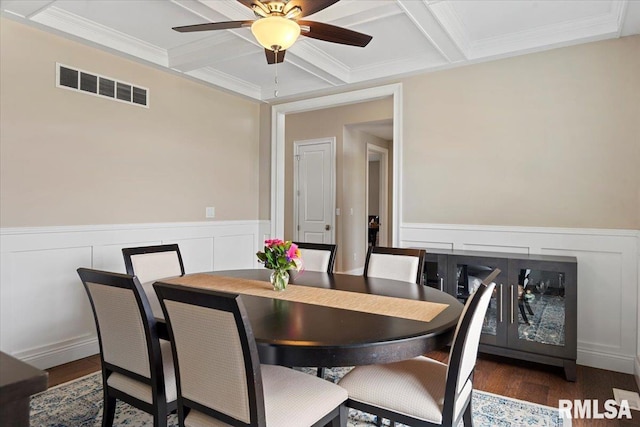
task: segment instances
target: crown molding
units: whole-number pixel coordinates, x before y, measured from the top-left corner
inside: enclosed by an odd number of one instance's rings
[[[57,7],[53,6],[30,18],[33,21],[45,25],[72,35],[92,42],[162,66],[167,66],[168,62],[168,56],[166,50],[109,28],[63,10]]]
[[[262,101],[262,92],[260,86],[248,83],[244,80],[234,77],[210,67],[207,67],[202,69],[190,71],[183,74],[199,79],[223,88],[243,95],[258,101]]]

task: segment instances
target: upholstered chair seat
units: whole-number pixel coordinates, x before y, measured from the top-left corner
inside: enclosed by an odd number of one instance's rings
[[[350,399],[387,410],[391,410],[405,414],[410,414],[418,418],[437,424],[442,423],[442,410],[444,402],[447,365],[438,361],[421,356],[413,359],[381,365],[360,366],[352,375],[347,375],[339,384],[349,390]]]
[[[484,317],[495,285],[492,281],[501,271],[497,268],[488,276],[466,302],[455,332],[448,365],[423,356],[412,359],[388,364],[361,366],[357,366],[342,378],[338,383],[349,392],[347,406],[377,415],[379,427],[383,418],[389,418],[392,427],[397,422],[415,427],[430,426],[455,427],[463,419],[465,427],[472,426],[471,405],[473,376]]]
[[[153,394],[151,386],[116,372],[114,372],[108,377],[107,384],[111,387],[124,392],[142,401],[153,404]],[[165,380],[165,398],[170,402],[176,401],[177,396],[177,391],[173,359],[171,349],[171,342],[159,339],[162,358],[163,371]]]
[[[346,390],[336,389],[334,384],[327,381],[319,380],[307,374],[284,367],[271,365],[261,365],[264,397],[266,426],[287,427],[311,426],[325,415],[345,401],[348,397]],[[186,416],[185,423],[186,427],[226,426],[226,424],[215,424],[219,421],[200,412],[193,410]]]

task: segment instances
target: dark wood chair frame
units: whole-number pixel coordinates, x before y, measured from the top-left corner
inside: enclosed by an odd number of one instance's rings
[[[308,249],[313,250],[326,251],[330,252],[330,256],[328,265],[327,269],[327,273],[331,274],[334,272],[334,268],[337,250],[337,245],[333,244],[308,243],[306,242],[293,242],[301,249]]]
[[[163,365],[156,321],[153,315],[147,298],[137,278],[133,276],[84,268],[79,268],[77,271],[83,283],[90,302],[95,320],[100,350],[102,370],[104,402],[102,426],[109,427],[113,425],[117,399],[121,400],[152,415],[154,419],[154,427],[167,427],[167,416],[177,410],[177,401],[166,403]],[[133,290],[142,318],[148,352],[150,371],[150,379],[120,367],[104,361],[102,341],[100,327],[93,299],[86,283],[91,283]],[[152,388],[153,403],[150,404],[109,386],[106,382],[113,371],[148,385]]]
[[[177,254],[181,271],[181,275],[185,275],[185,271],[181,255],[178,244],[167,244],[165,245],[159,245],[130,248],[123,248],[122,251],[127,274],[132,275],[136,275],[132,263],[131,257],[135,255],[164,252],[170,252],[175,251]]]
[[[179,422],[179,426],[184,427],[184,420],[189,411],[193,409],[233,426],[260,427],[266,427],[265,407],[260,364],[258,352],[254,337],[244,305],[239,295],[156,282],[153,286],[159,298],[167,324],[174,359],[178,392],[177,407]],[[174,344],[175,340],[170,317],[166,309],[165,300],[169,300],[229,312],[233,314],[239,333],[243,354],[249,399],[250,422],[247,424],[225,414],[191,400],[183,397],[177,350]],[[346,420],[346,407],[343,403],[313,425],[313,427],[326,426],[330,421],[332,426],[339,427],[342,420]]]
[[[425,250],[421,249],[402,248],[398,248],[374,246],[370,246],[367,253],[364,270],[364,276],[368,278],[369,262],[372,254],[399,255],[418,257],[418,269],[416,279],[416,284],[423,284],[423,277],[424,261],[426,254]]]
[[[415,427],[452,426],[458,425],[460,417],[454,419],[456,402],[460,394],[456,392],[456,387],[460,374],[459,368],[448,371],[445,389],[444,403],[442,413],[442,422],[438,425],[421,419],[417,419],[410,416],[348,399],[346,403],[348,407],[366,412],[377,416],[377,425],[381,425],[382,417],[390,420],[393,427],[397,422]],[[467,338],[467,333],[472,321],[473,315],[476,311],[482,295],[488,291],[486,280],[490,283],[496,275],[492,275],[484,280],[477,290],[461,322],[458,336],[453,345],[449,362],[449,366],[460,366],[463,354],[464,344]],[[464,409],[461,413],[465,426],[473,426],[472,419],[471,392],[463,405]],[[473,380],[474,370],[473,368],[467,380]]]

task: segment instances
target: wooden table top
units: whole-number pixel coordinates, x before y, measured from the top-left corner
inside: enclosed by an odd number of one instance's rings
[[[413,283],[359,276],[305,271],[301,274],[292,273],[291,284],[341,290],[350,292],[378,295],[447,304],[446,308],[432,320],[427,322],[297,302],[247,295],[242,295],[256,340],[262,363],[290,366],[311,366],[332,367],[384,363],[411,358],[448,345],[463,307],[454,297],[435,289]],[[262,269],[211,272],[206,274],[262,281],[269,281],[270,270]]]

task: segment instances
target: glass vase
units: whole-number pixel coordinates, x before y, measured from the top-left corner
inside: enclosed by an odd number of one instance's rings
[[[284,270],[273,270],[270,276],[270,281],[275,291],[281,291],[285,290],[288,284],[289,280],[289,276],[288,271]]]

